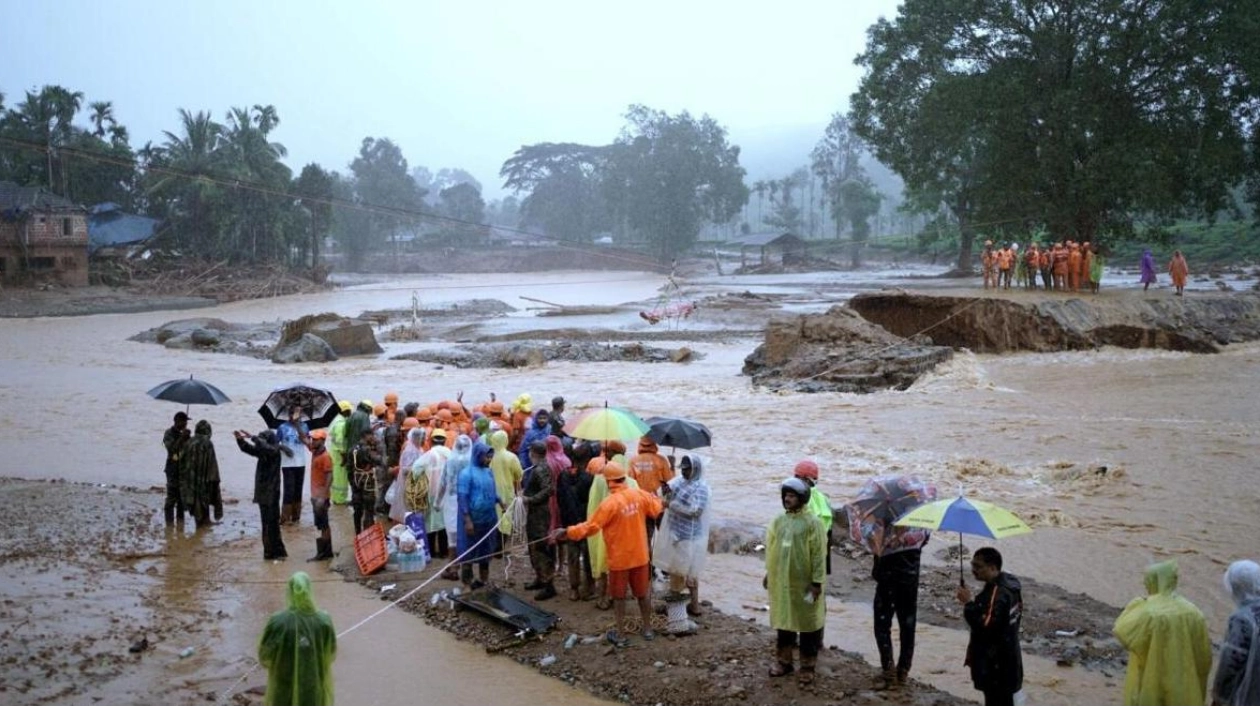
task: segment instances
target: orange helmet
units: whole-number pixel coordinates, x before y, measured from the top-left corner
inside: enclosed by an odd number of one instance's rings
[[[816,482],[819,477],[819,467],[814,461],[806,459],[797,463],[794,469],[794,476]]]

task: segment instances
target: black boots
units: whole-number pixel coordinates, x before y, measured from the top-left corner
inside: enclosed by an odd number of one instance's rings
[[[308,558],[308,562],[320,561],[334,558],[332,550],[332,544],[330,539],[326,539],[316,538],[317,552],[314,557]]]
[[[535,601],[544,601],[555,597],[557,593],[553,582],[549,582],[542,585],[539,591],[534,596]]]

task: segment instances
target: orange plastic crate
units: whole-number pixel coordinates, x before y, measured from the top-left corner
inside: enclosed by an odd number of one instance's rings
[[[362,575],[369,575],[378,571],[386,566],[388,558],[387,544],[384,533],[379,524],[373,524],[355,537],[354,545],[355,558]]]

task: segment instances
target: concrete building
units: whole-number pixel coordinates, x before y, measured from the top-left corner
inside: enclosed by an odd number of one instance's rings
[[[85,286],[89,283],[87,210],[40,187],[25,187],[9,182],[0,182],[0,283],[25,282],[50,280],[68,286]]]

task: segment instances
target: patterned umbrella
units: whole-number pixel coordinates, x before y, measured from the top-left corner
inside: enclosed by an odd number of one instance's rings
[[[273,390],[258,411],[269,428],[273,429],[289,419],[289,411],[294,405],[302,407],[302,415],[311,430],[327,427],[339,413],[338,401],[331,391],[321,389],[302,383],[295,383]]]
[[[849,505],[849,532],[851,539],[876,555],[880,556],[901,550],[918,549],[928,540],[929,532],[921,529],[911,531],[893,532],[892,528],[895,521],[909,511],[937,498],[937,489],[914,476],[903,475],[878,477],[867,480],[856,497]]]

